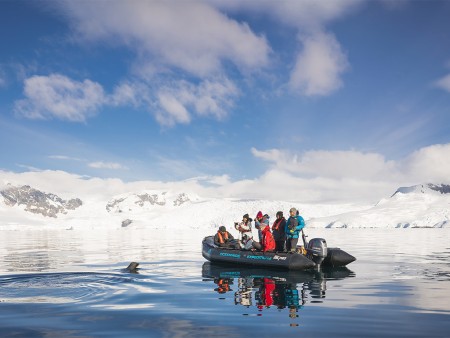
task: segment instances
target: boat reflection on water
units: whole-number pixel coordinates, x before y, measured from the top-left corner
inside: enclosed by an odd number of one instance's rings
[[[256,306],[260,312],[266,308],[289,309],[289,317],[293,318],[298,317],[297,311],[308,303],[321,303],[326,296],[326,286],[327,280],[338,280],[356,276],[353,272],[345,267],[323,269],[320,271],[290,271],[245,267],[241,267],[213,264],[215,263],[205,262],[202,267],[202,276],[205,281],[213,281],[215,284],[214,291],[220,294],[224,294],[230,292],[234,292],[234,301],[235,305],[241,305],[249,308]]]

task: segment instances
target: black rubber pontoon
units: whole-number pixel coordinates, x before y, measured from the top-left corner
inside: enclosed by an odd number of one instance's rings
[[[325,252],[324,258],[318,261],[314,254],[315,247],[308,247],[308,255],[303,255],[299,253],[271,252],[250,251],[221,248],[214,244],[214,236],[206,236],[202,242],[202,254],[204,258],[211,262],[234,264],[242,264],[257,267],[263,267],[294,270],[304,270],[317,267],[318,265],[336,267],[344,266],[357,259],[339,248],[328,248],[323,251]],[[319,245],[326,245],[326,241],[322,239],[314,239],[309,242]]]

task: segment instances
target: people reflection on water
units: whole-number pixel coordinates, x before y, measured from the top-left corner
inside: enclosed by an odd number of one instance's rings
[[[230,266],[223,266],[204,263],[202,275],[214,281],[214,291],[220,295],[218,299],[229,299],[234,300],[234,304],[245,308],[243,315],[270,316],[274,310],[283,313],[289,326],[299,326],[302,309],[309,303],[322,303],[326,297],[327,283],[328,278],[334,280],[354,276],[353,272],[347,269],[328,270],[317,272],[292,272],[252,268],[237,268]]]
[[[239,304],[243,306],[249,307],[253,305],[252,292],[254,286],[254,282],[253,278],[238,278],[238,291],[235,292],[235,296],[234,300],[236,305]]]
[[[235,294],[234,300],[236,305],[240,305],[248,307],[253,305],[252,293],[257,287],[257,289],[254,293],[254,298],[255,304],[259,310],[263,310],[265,308],[276,307],[279,309],[283,309],[287,308],[297,310],[301,308],[305,303],[305,292],[303,289],[300,293],[296,283],[287,283],[278,281],[274,278],[266,277],[256,277],[254,278],[238,278],[238,288]]]
[[[215,281],[214,282],[217,286],[218,287],[213,290],[221,294],[223,294],[232,290],[230,286],[231,285],[233,284],[233,279],[227,278],[217,278],[213,280]]]
[[[265,307],[269,307],[273,305],[274,303],[273,295],[275,288],[275,282],[273,279],[264,277],[260,286],[258,291],[255,293],[255,297],[257,304],[258,309],[262,309]]]

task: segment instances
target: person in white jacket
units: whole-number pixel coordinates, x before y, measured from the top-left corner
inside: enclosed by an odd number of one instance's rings
[[[242,221],[240,223],[236,222],[235,225],[235,229],[239,231],[239,235],[240,241],[239,241],[241,248],[242,249],[246,250],[250,250],[252,247],[253,238],[252,229],[252,220],[247,213],[243,217]]]

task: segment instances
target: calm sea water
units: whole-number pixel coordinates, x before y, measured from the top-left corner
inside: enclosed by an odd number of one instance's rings
[[[308,229],[309,238],[324,237],[330,246],[338,246],[358,258],[345,269],[335,269],[312,273],[223,267],[206,263],[201,254],[201,235],[163,234],[160,230],[124,229],[104,231],[0,231],[0,337],[274,337],[444,337],[450,337],[450,229]],[[139,261],[141,269],[137,275],[123,270],[131,261]]]

